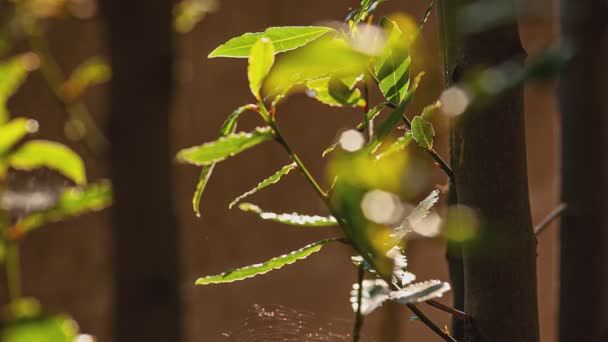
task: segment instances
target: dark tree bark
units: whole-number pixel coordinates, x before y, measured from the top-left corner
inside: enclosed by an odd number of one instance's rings
[[[562,200],[569,206],[561,219],[561,239],[560,306],[559,327],[560,341],[608,341],[608,282],[606,271],[608,260],[608,201],[606,197],[608,190],[608,105],[608,2],[601,0],[560,0],[561,37],[574,45],[575,57],[562,72],[559,90],[559,100],[562,117]]]
[[[165,342],[181,340],[180,308],[176,218],[173,210],[171,172],[172,160],[169,149],[169,114],[173,82],[172,71],[173,56],[172,11],[172,0],[147,0],[131,1],[108,0],[100,2],[107,22],[111,66],[113,73],[110,94],[109,136],[111,143],[111,173],[115,194],[115,199],[112,211],[113,226],[115,287],[114,342],[153,341]]]
[[[536,283],[536,242],[532,227],[528,193],[523,104],[523,86],[518,86],[497,98],[489,105],[480,110],[469,110],[454,121],[451,148],[452,167],[455,174],[458,203],[475,209],[479,215],[480,227],[474,239],[462,246],[465,311],[473,317],[474,329],[467,329],[465,340],[494,342],[509,341],[534,342],[539,340]],[[512,19],[503,25],[480,32],[465,34],[459,26],[458,14],[462,8],[475,2],[471,0],[439,0],[442,37],[445,52],[447,84],[455,83],[474,66],[494,66],[511,61],[522,67],[525,56],[518,33],[516,20]],[[501,5],[514,6],[514,0],[501,0]]]

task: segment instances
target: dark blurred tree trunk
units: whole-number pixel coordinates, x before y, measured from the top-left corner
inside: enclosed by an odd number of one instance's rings
[[[562,38],[572,43],[575,50],[575,57],[562,72],[559,90],[559,100],[562,117],[562,200],[569,206],[561,221],[561,233],[560,312],[559,325],[560,341],[608,341],[608,281],[607,277],[608,253],[608,163],[608,69],[608,3],[604,0],[561,0],[560,24]]]
[[[508,342],[539,342],[536,278],[536,241],[532,227],[528,193],[523,103],[523,86],[519,86],[502,95],[480,111],[469,110],[453,122],[453,133],[451,144],[452,167],[455,173],[458,203],[476,209],[480,220],[480,227],[474,239],[462,246],[465,310],[474,320],[474,329],[467,329],[465,341]],[[441,29],[445,53],[447,84],[457,83],[462,76],[476,66],[494,66],[510,61],[522,67],[525,56],[518,33],[516,20],[512,19],[500,26],[480,32],[465,34],[459,25],[458,16],[462,7],[476,2],[472,0],[444,0],[440,2]],[[514,0],[500,0],[500,5],[514,6]]]
[[[112,216],[113,222],[115,289],[114,341],[122,342],[147,341],[172,342],[181,340],[181,333],[176,219],[173,208],[172,194],[171,159],[169,148],[169,114],[173,82],[172,71],[173,55],[172,0],[146,0],[132,1],[106,0],[101,2],[102,10],[107,22],[111,65],[113,73],[110,94],[109,136],[111,143],[111,175],[115,190],[115,198]]]

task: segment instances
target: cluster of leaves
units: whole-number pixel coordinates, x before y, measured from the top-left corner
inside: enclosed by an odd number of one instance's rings
[[[16,56],[0,63],[0,243],[0,265],[6,265],[8,287],[11,291],[11,301],[1,317],[4,329],[0,332],[2,341],[38,341],[61,342],[73,341],[78,334],[78,328],[74,321],[66,315],[51,315],[44,313],[37,302],[32,299],[22,298],[18,289],[11,289],[14,275],[10,268],[19,267],[17,260],[13,259],[19,244],[28,234],[48,223],[63,220],[86,212],[99,210],[108,206],[111,201],[111,189],[107,180],[88,185],[84,163],[76,153],[66,146],[59,143],[45,140],[24,140],[38,131],[38,123],[34,120],[26,118],[16,118],[9,120],[9,113],[6,105],[9,98],[19,87],[33,67],[31,54]],[[28,172],[42,168],[51,170],[59,174],[74,185],[49,189],[45,192],[40,189],[34,189],[40,196],[27,192],[11,191],[7,176],[9,172]]]
[[[434,129],[428,118],[438,105],[434,103],[411,121],[403,114],[413,97],[422,75],[411,79],[410,70],[411,60],[410,47],[426,19],[419,26],[383,18],[374,26],[369,21],[363,24],[382,1],[362,0],[361,8],[348,14],[348,30],[317,26],[269,28],[262,32],[250,33],[228,40],[210,53],[208,57],[248,58],[247,76],[255,103],[242,106],[229,115],[221,129],[217,140],[182,150],[177,154],[177,161],[203,167],[193,198],[193,208],[198,216],[201,195],[217,163],[268,141],[273,141],[282,146],[293,161],[231,203],[230,208],[246,197],[278,182],[293,169],[298,169],[327,206],[330,216],[271,213],[251,203],[243,203],[238,207],[263,219],[299,227],[321,227],[339,225],[345,237],[319,241],[292,252],[261,263],[198,279],[197,285],[224,283],[245,279],[277,269],[312,255],[331,242],[338,241],[350,244],[359,255],[353,260],[373,278],[353,286],[353,308],[363,314],[369,313],[387,299],[409,304],[436,298],[449,289],[449,284],[436,280],[412,284],[415,276],[406,270],[407,264],[403,250],[410,225],[419,224],[437,200],[438,193],[434,192],[411,212],[403,209],[402,200],[410,200],[420,194],[411,192],[403,175],[411,165],[406,153],[401,153],[413,139],[424,150],[433,152]],[[320,102],[333,107],[357,107],[363,110],[362,122],[352,130],[363,143],[353,149],[348,142],[340,140],[323,153],[334,155],[327,171],[331,188],[326,191],[320,186],[281,134],[276,120],[278,107],[285,98],[301,90]],[[237,132],[237,120],[246,110],[258,113],[264,125],[249,132]],[[374,201],[372,194],[379,194],[383,198],[395,199],[392,213],[373,213]],[[365,95],[370,84],[376,84],[386,101],[371,108]],[[408,130],[395,141],[391,141],[391,135],[400,123],[404,123]],[[391,110],[374,130],[373,124],[385,108]],[[371,197],[371,209],[365,207]],[[368,131],[367,142],[362,135]]]

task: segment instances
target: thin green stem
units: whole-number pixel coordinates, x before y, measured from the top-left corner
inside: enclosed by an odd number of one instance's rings
[[[5,260],[6,274],[8,293],[10,301],[12,301],[21,297],[21,287],[20,264],[20,260],[19,247],[17,242],[12,241],[7,244]]]
[[[359,342],[362,326],[363,326],[364,318],[361,311],[362,303],[363,285],[364,273],[364,269],[361,264],[358,269],[358,278],[357,307],[353,332],[353,342]]]

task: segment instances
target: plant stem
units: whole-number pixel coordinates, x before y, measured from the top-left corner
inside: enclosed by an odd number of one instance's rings
[[[411,304],[407,304],[407,307],[424,323],[439,336],[445,340],[443,341],[458,342],[453,338],[449,334],[442,330],[436,325],[421,311],[413,304],[409,303]]]
[[[360,338],[361,329],[363,325],[364,318],[361,312],[362,301],[363,285],[364,273],[364,269],[361,264],[358,269],[358,281],[357,304],[357,309],[355,318],[355,322],[353,332],[353,342],[359,342]]]
[[[82,123],[84,130],[83,135],[78,139],[84,139],[86,147],[93,153],[98,155],[106,151],[109,146],[108,140],[95,123],[83,102],[78,100],[69,100],[64,96],[62,88],[65,80],[65,76],[50,50],[50,49],[42,33],[42,29],[36,23],[32,23],[26,31],[29,46],[32,50],[40,59],[40,70],[45,81],[56,99],[64,108],[68,116],[68,123]]]
[[[425,302],[425,303],[429,305],[447,313],[459,319],[464,320],[472,320],[472,317],[464,312],[448,306],[434,300],[429,300]]]
[[[21,297],[21,288],[20,265],[19,248],[18,243],[14,241],[7,242],[5,261],[8,294],[10,301],[16,300]]]

